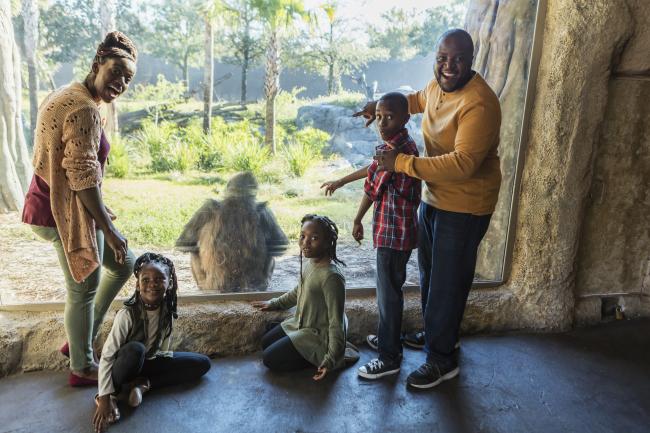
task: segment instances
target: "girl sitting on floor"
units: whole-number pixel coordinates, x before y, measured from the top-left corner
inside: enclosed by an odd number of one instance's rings
[[[345,280],[338,265],[345,265],[336,255],[336,246],[338,235],[338,230],[334,222],[325,216],[307,215],[303,218],[299,243],[301,272],[299,284],[292,290],[277,298],[266,301],[251,302],[252,306],[263,311],[276,310],[285,310],[296,306],[295,314],[270,330],[262,337],[263,363],[273,371],[292,371],[314,366],[318,368],[313,380],[321,380],[330,371],[343,366],[346,347],[346,319],[344,310],[345,296]],[[303,268],[302,256],[309,259]]]
[[[97,432],[103,431],[110,424],[119,420],[120,415],[117,403],[117,395],[128,397],[129,406],[136,407],[142,402],[142,395],[152,388],[185,383],[198,379],[210,369],[210,359],[202,354],[182,352],[172,352],[171,340],[173,320],[177,318],[177,279],[173,262],[164,256],[152,253],[145,253],[136,260],[134,267],[134,274],[137,280],[135,293],[116,314],[111,330],[103,347],[98,374],[98,394],[95,398],[97,407],[93,419],[93,424]]]

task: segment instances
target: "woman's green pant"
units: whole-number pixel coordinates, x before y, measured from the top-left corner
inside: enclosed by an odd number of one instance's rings
[[[47,241],[52,242],[57,253],[60,266],[64,274],[67,291],[64,320],[70,351],[70,368],[74,371],[80,371],[90,366],[93,361],[93,349],[92,344],[105,315],[113,300],[132,274],[135,258],[131,250],[127,253],[124,264],[117,263],[113,252],[105,242],[102,230],[96,230],[98,252],[102,266],[98,268],[87,278],[79,284],[72,278],[65,255],[62,243],[56,228],[51,227],[31,226],[35,234]]]

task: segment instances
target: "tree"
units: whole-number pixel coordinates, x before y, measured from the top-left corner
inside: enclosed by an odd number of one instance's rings
[[[266,102],[265,115],[265,143],[275,154],[276,150],[275,135],[275,99],[279,91],[280,63],[280,44],[281,30],[289,28],[298,18],[308,18],[309,14],[304,10],[303,0],[251,0],[251,5],[257,12],[265,25],[268,35],[266,58],[264,90]]]
[[[317,33],[315,37],[303,36],[300,41],[303,48],[295,47],[292,51],[295,60],[291,65],[321,74],[327,79],[329,95],[342,91],[341,77],[345,74],[354,74],[367,65],[370,61],[384,59],[388,52],[383,48],[370,48],[350,37],[345,36],[349,33],[350,23],[336,18],[336,4],[330,3],[321,6],[327,17],[327,29]],[[307,45],[302,41],[307,40]],[[295,53],[300,53],[296,57]]]
[[[203,33],[201,26],[204,21],[200,15],[200,5],[199,0],[167,0],[161,4],[157,4],[152,12],[152,28],[146,35],[148,51],[153,55],[177,67],[181,70],[188,96],[190,92],[189,71],[190,65],[197,65],[200,60],[200,54],[204,46]]]
[[[226,13],[224,19],[226,25],[225,38],[223,44],[223,50],[224,52],[223,61],[229,64],[241,66],[241,89],[240,100],[241,104],[245,104],[247,97],[247,77],[249,68],[255,65],[264,53],[264,47],[259,29],[255,25],[258,18],[256,11],[252,8],[250,0],[224,0],[224,5]]]
[[[117,10],[117,0],[102,0],[102,2],[99,6],[100,20],[101,27],[100,34],[103,36],[112,31],[117,30],[116,20]],[[107,120],[105,130],[110,137],[114,137],[119,131],[117,102],[114,101],[106,106]]]
[[[25,60],[27,64],[30,111],[30,129],[32,136],[36,127],[36,122],[38,107],[38,92],[39,84],[38,80],[37,55],[37,50],[39,39],[38,25],[39,21],[39,10],[36,0],[22,0],[21,15],[23,23],[23,35]]]
[[[381,15],[382,20],[381,24],[370,29],[370,46],[373,48],[384,48],[388,50],[389,57],[393,59],[404,60],[410,59],[416,55],[417,49],[411,45],[411,34],[417,26],[417,14],[413,11],[407,11],[398,7],[394,7]]]
[[[431,53],[435,50],[435,44],[442,33],[448,29],[462,26],[465,7],[462,0],[455,0],[454,2],[450,2],[450,4],[427,9],[424,13],[424,18],[423,22],[412,29],[409,35],[410,40],[417,49],[417,55],[425,56]]]
[[[75,75],[82,76],[89,72],[92,59],[94,58],[98,43],[102,41],[105,34],[100,26],[99,3],[85,0],[57,0],[48,8],[43,10],[41,14],[43,29],[41,41],[41,47],[45,55],[45,61],[40,64],[58,65],[64,63],[73,63],[75,67]],[[117,0],[116,17],[115,21],[120,23],[119,30],[128,35],[144,33],[142,25],[137,15],[132,12],[131,0]]]
[[[214,76],[214,23],[222,9],[222,5],[220,0],[207,0],[201,7],[201,13],[205,22],[204,45],[204,63],[203,86],[204,113],[203,116],[203,129],[206,134],[210,133],[211,127]]]
[[[9,0],[0,0],[0,212],[16,211],[22,208],[24,197],[28,187],[32,172],[22,128],[21,103],[21,73],[19,51],[14,39],[14,32],[11,17],[11,6]]]

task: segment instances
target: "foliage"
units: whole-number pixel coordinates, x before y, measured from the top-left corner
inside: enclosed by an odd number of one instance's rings
[[[401,60],[407,60],[415,56],[418,51],[411,45],[411,33],[417,28],[416,15],[415,11],[407,11],[398,7],[393,7],[388,11],[381,14],[382,22],[376,26],[373,26],[370,31],[370,38],[372,47],[388,49],[389,58]]]
[[[183,75],[186,80],[187,68],[192,65],[198,65],[203,47],[203,20],[199,14],[200,7],[198,0],[167,0],[161,4],[151,5],[152,22],[150,31],[145,34],[145,46],[150,54],[179,68]]]
[[[108,175],[118,178],[124,178],[129,174],[130,168],[130,156],[127,147],[126,142],[118,136],[116,134],[111,141],[110,152],[107,168]]]
[[[424,13],[424,21],[410,32],[409,37],[411,42],[417,49],[419,55],[425,56],[431,53],[435,50],[435,44],[442,33],[448,29],[458,27],[462,27],[462,20],[465,8],[463,0],[455,0],[446,5],[427,9]]]
[[[97,45],[104,39],[100,29],[99,8],[102,3],[82,0],[56,0],[47,8],[41,10],[40,21],[42,28],[42,40],[40,46],[45,54],[45,60],[50,64],[74,63],[77,77],[87,72],[94,57]],[[116,21],[119,25],[121,31],[128,35],[138,35],[142,33],[143,27],[131,4],[131,0],[118,0]],[[136,45],[140,42],[135,40]]]
[[[278,119],[295,119],[297,112],[299,101],[298,95],[307,89],[304,87],[295,87],[288,91],[281,90],[278,94],[275,101],[276,105],[276,111]]]
[[[179,82],[169,82],[162,73],[157,76],[156,83],[152,84],[148,83],[140,84],[135,85],[123,98],[127,100],[140,101],[145,101],[149,102],[154,101],[164,101],[169,104],[179,103],[185,99],[183,94],[184,90],[183,84]]]
[[[155,172],[177,170],[182,172],[192,167],[194,160],[192,150],[183,145],[181,141],[181,134],[176,125],[170,122],[164,121],[157,123],[147,119],[142,125],[142,129],[136,133],[136,141],[139,145],[148,150],[150,158],[150,168]]]
[[[343,91],[333,95],[323,96],[316,98],[311,101],[312,104],[327,104],[334,105],[356,110],[362,107],[366,101],[366,97],[364,94],[357,92]]]
[[[257,65],[264,53],[264,48],[263,39],[258,17],[249,0],[223,0],[225,11],[224,17],[225,25],[225,32],[221,47],[223,51],[221,56],[221,60],[226,63],[242,67],[242,81],[245,82],[248,69]],[[241,97],[242,103],[246,98],[246,91],[244,83]]]
[[[336,6],[332,4],[327,4],[321,7],[327,18],[327,29],[303,34],[291,50],[292,58],[288,63],[290,66],[299,67],[319,74],[328,80],[328,94],[338,93],[341,89],[341,76],[346,75],[357,75],[369,62],[383,59],[387,56],[387,52],[384,48],[376,46],[370,47],[354,38],[349,36],[351,23],[336,18]]]
[[[322,151],[330,139],[330,135],[326,132],[310,127],[308,127],[295,133],[288,144],[283,146],[282,151],[290,172],[297,177],[302,177],[308,168],[312,166],[315,162],[322,159]]]

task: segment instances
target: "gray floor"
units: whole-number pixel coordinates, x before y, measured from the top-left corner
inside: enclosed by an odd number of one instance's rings
[[[400,376],[377,382],[361,381],[356,374],[356,366],[329,377],[322,383],[314,383],[310,378],[312,370],[293,375],[268,373],[255,356],[214,360],[212,369],[202,381],[192,386],[163,390],[146,394],[144,404],[135,411],[123,410],[123,419],[108,430],[114,432],[495,432],[650,432],[650,321],[618,322],[558,335],[497,335],[464,337],[460,354],[461,376],[430,391],[410,391],[405,388],[406,375],[425,358],[422,352],[405,350],[405,360]],[[36,372],[0,380],[0,432],[90,432],[94,389],[77,390],[67,387],[65,373]],[[362,362],[372,355],[364,349]]]

